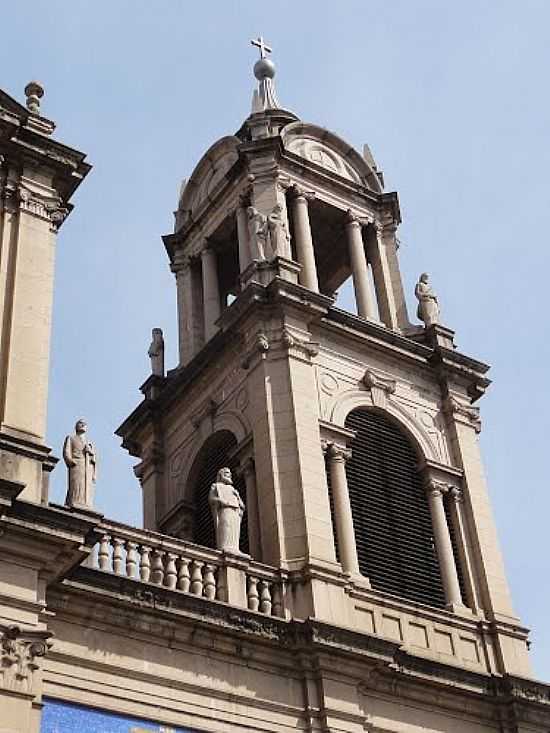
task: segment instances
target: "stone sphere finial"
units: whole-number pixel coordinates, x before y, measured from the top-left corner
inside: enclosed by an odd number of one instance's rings
[[[44,88],[38,81],[31,81],[26,86],[24,90],[26,97],[26,106],[29,111],[34,114],[39,114],[40,110],[40,100],[44,94]]]
[[[255,64],[253,68],[254,74],[257,80],[261,81],[268,78],[273,79],[275,75],[275,65],[270,59],[266,58],[260,58]]]

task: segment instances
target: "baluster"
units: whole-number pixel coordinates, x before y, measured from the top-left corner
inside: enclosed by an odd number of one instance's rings
[[[138,547],[137,543],[130,541],[126,541],[126,573],[127,577],[131,578],[135,578],[137,573],[138,559],[137,547]]]
[[[149,582],[150,578],[151,567],[151,563],[150,558],[151,548],[145,545],[141,545],[140,552],[141,556],[140,567],[140,577],[143,582]]]
[[[247,597],[248,599],[248,608],[253,611],[258,611],[259,605],[258,583],[258,579],[254,577],[250,576],[248,579]]]
[[[283,601],[283,594],[282,585],[277,582],[273,584],[272,592],[273,598],[273,605],[272,612],[274,616],[279,617],[284,617]]]
[[[153,551],[153,556],[151,566],[151,582],[157,585],[162,585],[164,577],[164,567],[163,563],[164,551],[155,549]]]
[[[203,588],[202,568],[204,563],[195,560],[192,562],[191,583],[190,589],[193,594],[202,596]]]
[[[111,538],[109,534],[104,534],[101,538],[98,553],[98,559],[99,569],[102,570],[107,571],[111,570],[110,566],[110,542]]]
[[[215,566],[210,564],[206,564],[204,571],[204,595],[207,599],[211,600],[215,599],[216,593]]]
[[[177,577],[176,562],[177,555],[172,553],[167,553],[166,571],[165,580],[165,585],[170,589],[176,589]]]
[[[177,587],[179,591],[188,592],[190,587],[190,582],[189,561],[184,558],[179,558],[178,565],[178,570]]]
[[[270,585],[267,581],[263,580],[260,583],[260,604],[259,608],[260,612],[266,615],[271,615],[272,606],[272,602],[270,589]]]
[[[116,537],[112,538],[113,552],[113,570],[115,574],[120,575],[124,575],[124,558],[123,556],[124,540]]]

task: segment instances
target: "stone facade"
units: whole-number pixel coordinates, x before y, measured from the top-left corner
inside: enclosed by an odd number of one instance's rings
[[[437,322],[416,326],[409,323],[398,265],[396,231],[400,218],[397,194],[383,192],[383,178],[370,153],[362,157],[333,134],[278,108],[264,42],[258,41],[263,61],[254,69],[259,81],[252,114],[235,136],[224,137],[205,154],[185,186],[179,202],[174,233],[163,237],[178,291],[180,364],[166,373],[159,345],[152,353],[152,374],[142,387],[143,399],[118,430],[125,448],[140,460],[135,471],[143,489],[144,529],[130,527],[98,515],[89,507],[49,505],[40,477],[55,464],[43,442],[44,366],[33,349],[47,355],[49,330],[29,329],[28,373],[3,378],[2,429],[11,440],[4,463],[18,469],[0,474],[0,732],[22,733],[43,731],[86,729],[193,731],[489,732],[541,732],[550,727],[550,688],[531,679],[526,632],[513,610],[488,499],[478,445],[479,409],[473,405],[489,384],[486,365],[457,351],[451,330]],[[384,416],[399,428],[413,446],[426,497],[445,604],[439,608],[383,592],[360,571],[346,465],[355,436],[345,420],[358,407]],[[244,480],[249,552],[238,551],[234,540],[222,549],[196,542],[200,484],[206,452],[217,436],[230,436],[226,456]],[[6,134],[0,140],[4,191],[10,190],[19,153],[16,131],[9,124],[49,126],[35,111],[38,97],[33,86],[32,115],[6,95],[0,97]],[[36,247],[53,247],[52,217],[3,208],[3,252],[25,252],[24,217],[31,216],[37,230]],[[59,176],[46,179],[53,162],[42,158],[43,179],[58,184],[71,160],[76,178],[88,170],[81,156],[57,143]],[[359,311],[356,317],[335,307],[333,292],[351,275]],[[26,269],[6,270],[2,306],[17,321],[14,292]],[[9,402],[36,373],[35,413],[22,399],[15,418]],[[3,363],[19,358],[17,340],[9,330]],[[41,269],[45,293],[51,293],[51,268]],[[40,140],[45,156],[54,148],[42,130]],[[24,458],[35,473],[18,468]]]

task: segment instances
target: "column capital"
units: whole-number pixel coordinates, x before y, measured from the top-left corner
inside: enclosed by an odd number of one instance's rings
[[[344,446],[333,442],[323,441],[323,449],[330,462],[337,462],[346,463],[352,456],[352,450]]]
[[[373,223],[376,232],[379,236],[383,237],[387,234],[395,234],[398,226],[398,222],[394,220],[382,221],[380,219],[376,219]]]
[[[445,399],[443,405],[443,411],[458,420],[473,427],[476,433],[481,432],[481,426],[480,410],[478,406],[464,404],[454,396],[449,394]]]
[[[189,254],[178,251],[175,255],[172,263],[170,267],[171,270],[176,276],[185,270],[190,266],[192,258]]]
[[[315,192],[306,190],[302,187],[296,184],[291,184],[288,186],[288,190],[291,196],[292,200],[296,201],[302,199],[306,202],[313,200],[316,196]]]
[[[436,497],[441,496],[449,491],[452,486],[442,481],[430,478],[425,482],[425,489],[428,495]]]
[[[348,209],[345,216],[346,226],[353,226],[362,227],[370,223],[369,219],[367,217],[363,217],[356,213],[352,209]]]

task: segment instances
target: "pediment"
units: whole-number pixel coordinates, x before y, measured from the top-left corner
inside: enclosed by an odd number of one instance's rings
[[[293,153],[316,165],[357,184],[362,185],[376,192],[382,192],[382,187],[376,169],[370,164],[352,147],[333,133],[317,126],[301,122],[295,122],[285,127],[282,133],[283,144],[288,152]]]
[[[235,136],[227,136],[216,142],[201,159],[195,168],[184,189],[180,198],[178,209],[185,212],[192,217],[205,201],[210,198],[222,180],[237,161],[239,156],[237,148],[240,142]]]

